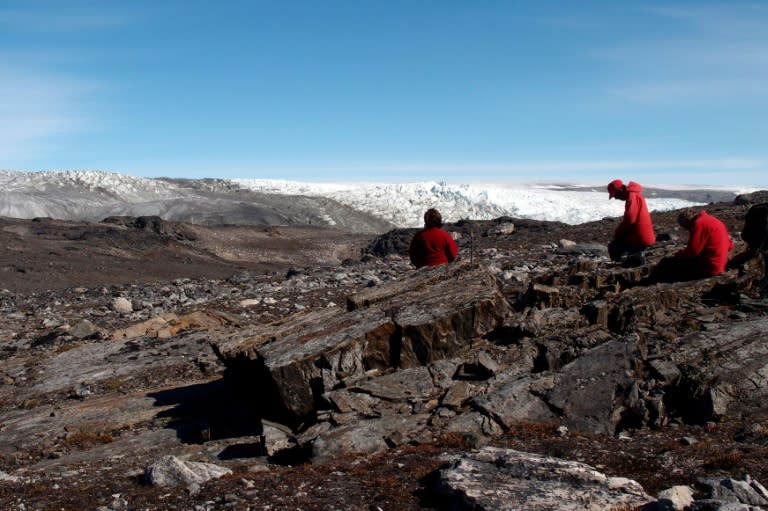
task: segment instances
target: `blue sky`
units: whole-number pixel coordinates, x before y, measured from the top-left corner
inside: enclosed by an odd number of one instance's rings
[[[768,187],[768,2],[648,1],[284,0],[266,1],[128,0],[0,0],[0,168],[14,170],[99,169],[141,176],[275,178],[307,180],[400,182],[439,179],[450,183],[555,181],[606,182],[616,177],[652,184],[699,184]]]

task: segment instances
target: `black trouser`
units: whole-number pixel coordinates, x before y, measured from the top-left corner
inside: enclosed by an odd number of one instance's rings
[[[711,277],[711,272],[705,268],[704,259],[700,257],[687,257],[675,256],[673,257],[667,257],[661,260],[651,273],[648,278],[649,283],[666,282],[677,282],[694,280]]]
[[[628,243],[625,239],[619,238],[612,240],[608,245],[608,249],[609,255],[612,261],[620,261],[624,255],[635,253],[647,248],[647,246],[637,247],[636,245]]]

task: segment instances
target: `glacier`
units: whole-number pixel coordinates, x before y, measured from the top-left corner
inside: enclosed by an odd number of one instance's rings
[[[452,184],[434,181],[403,183],[336,183],[263,179],[208,179],[146,178],[99,170],[71,170],[31,172],[0,170],[0,216],[20,218],[50,217],[64,220],[97,221],[112,215],[157,215],[169,220],[203,223],[280,224],[303,224],[324,225],[364,232],[382,232],[390,228],[421,227],[424,210],[431,207],[439,209],[448,223],[465,219],[486,220],[503,216],[577,224],[623,215],[623,201],[609,200],[604,185],[520,184]],[[679,190],[653,189],[653,193],[645,196],[651,211],[663,211],[701,205],[701,196],[681,194]],[[718,197],[734,197],[737,191],[721,189]]]

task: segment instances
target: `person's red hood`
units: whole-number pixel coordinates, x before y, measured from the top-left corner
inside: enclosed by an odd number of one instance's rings
[[[642,193],[642,186],[638,183],[631,181],[626,185],[627,192],[632,193]]]

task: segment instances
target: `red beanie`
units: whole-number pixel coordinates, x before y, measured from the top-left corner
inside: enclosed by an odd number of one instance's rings
[[[609,193],[609,199],[614,198],[616,194],[616,192],[620,190],[623,186],[623,182],[619,179],[616,179],[612,181],[607,185],[607,189]]]

